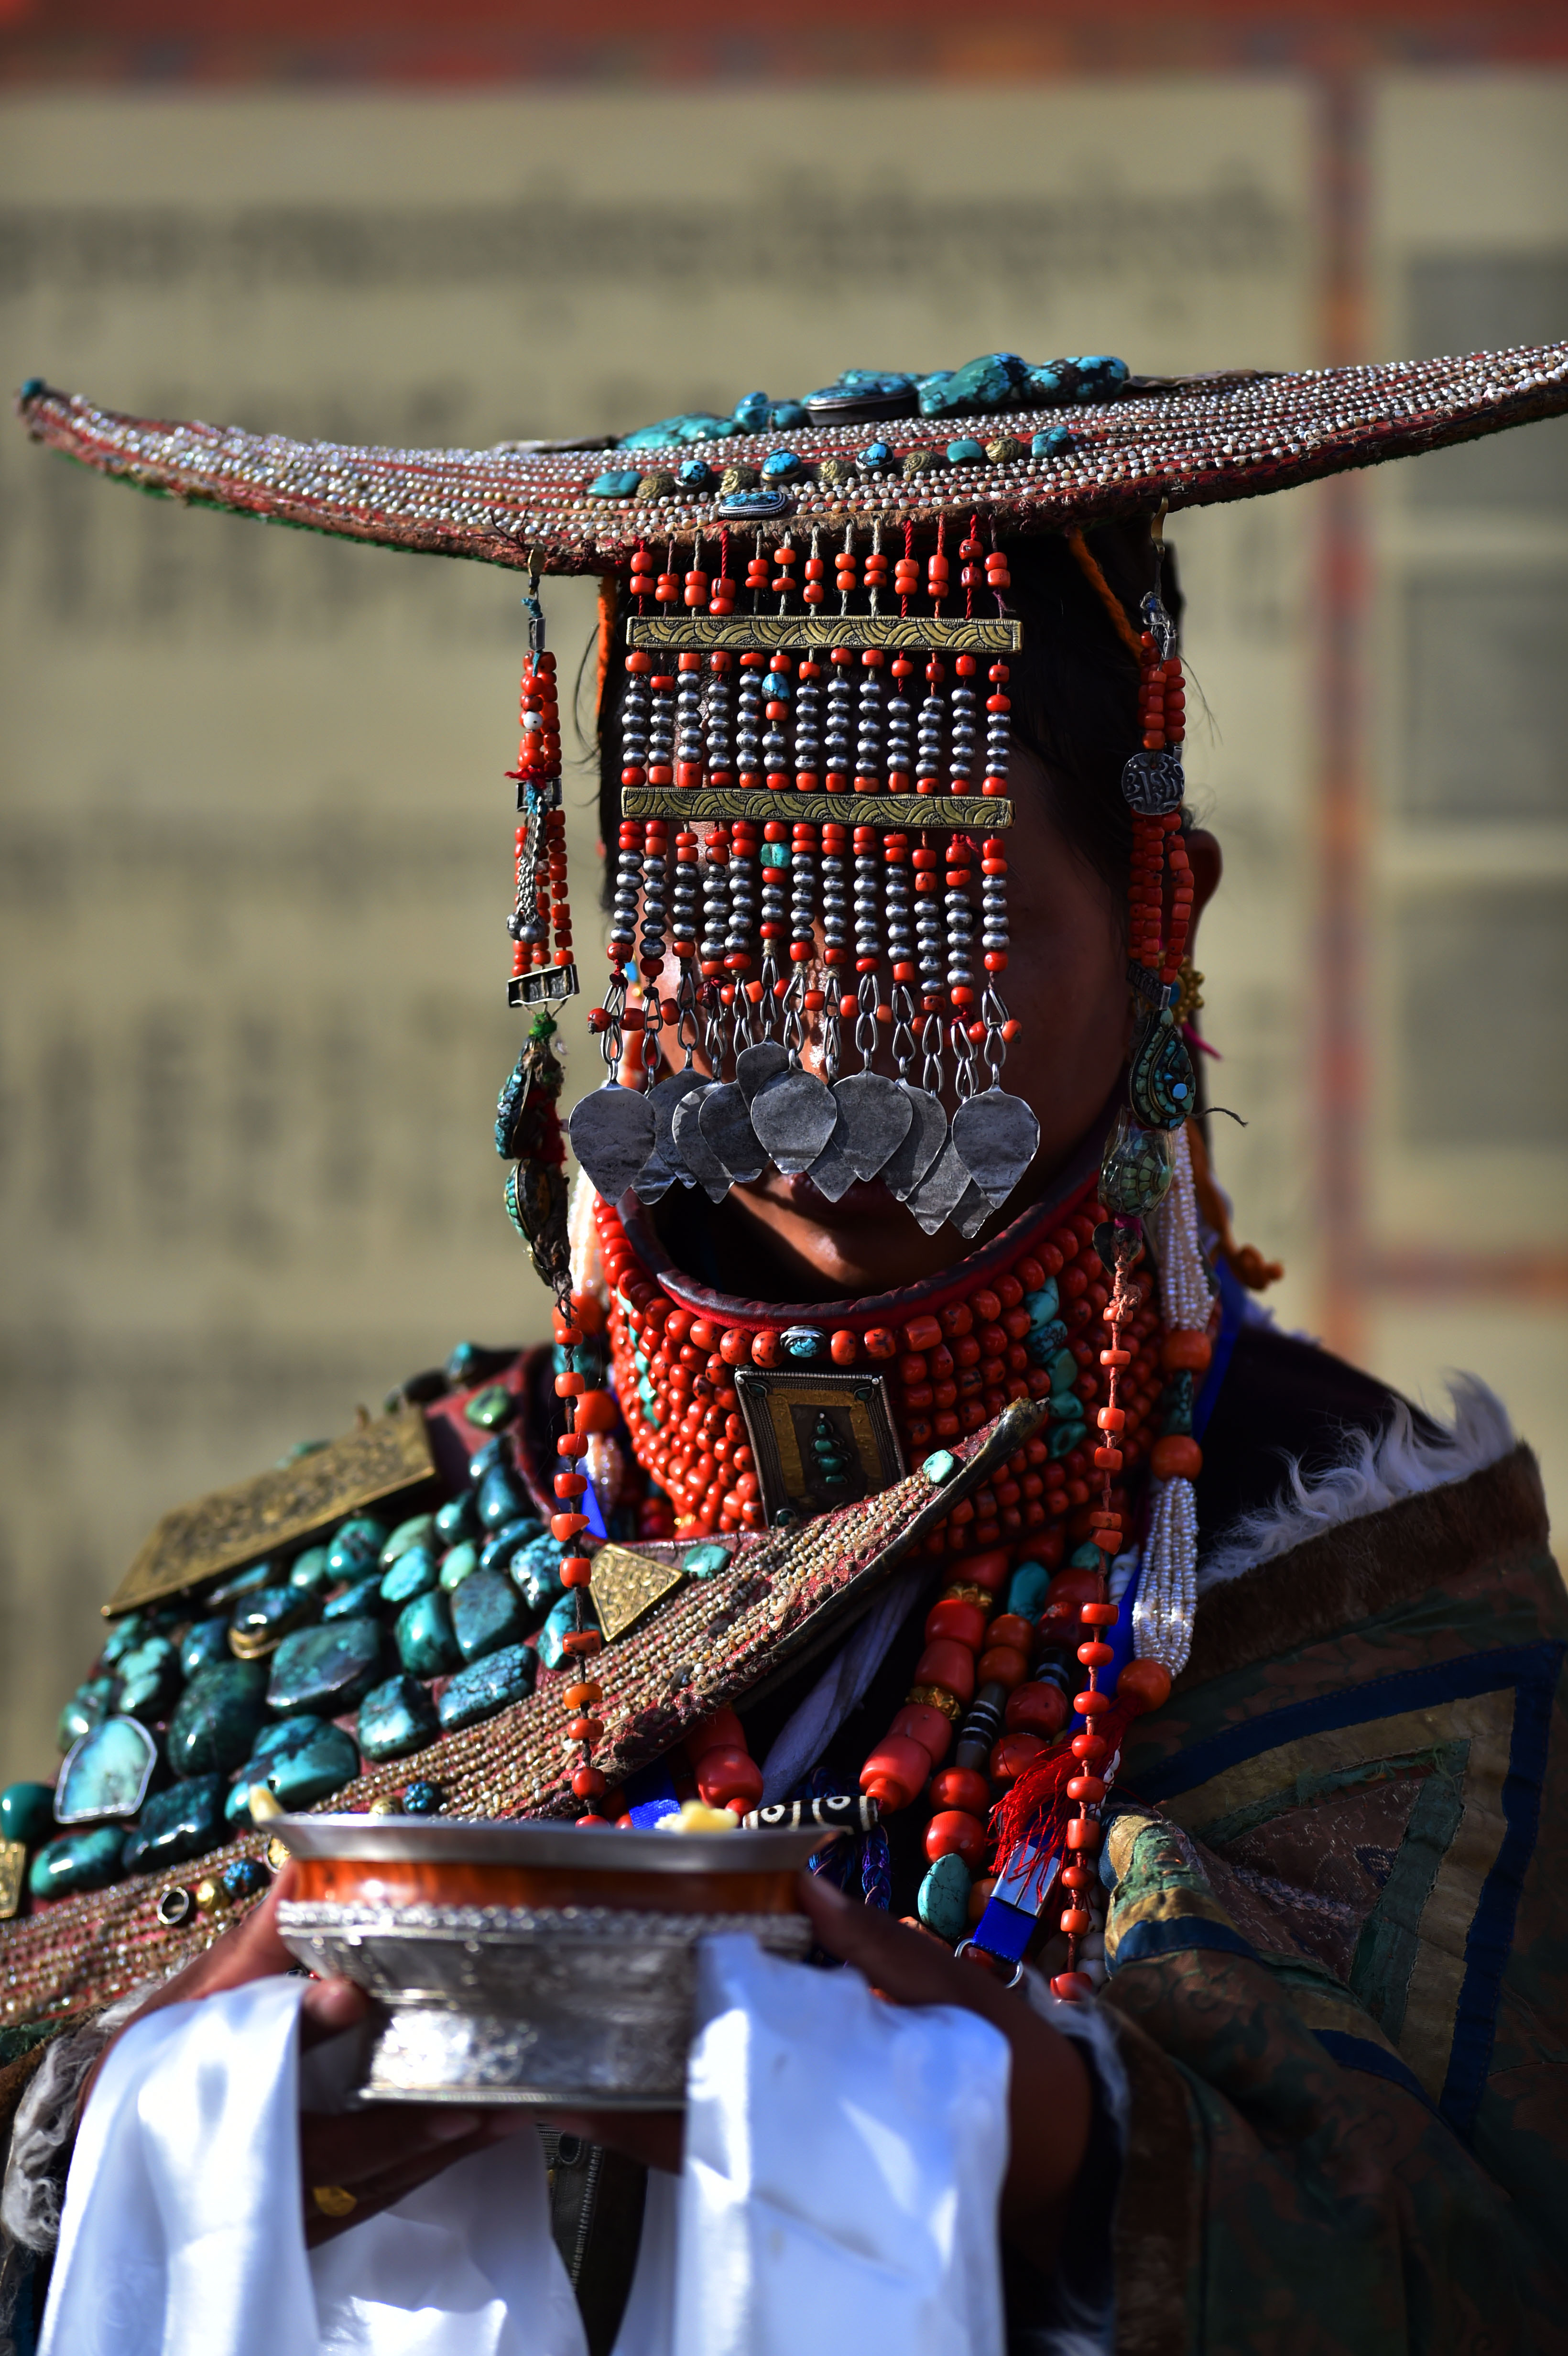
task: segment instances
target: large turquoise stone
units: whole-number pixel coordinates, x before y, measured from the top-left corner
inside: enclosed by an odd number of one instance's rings
[[[105,1718],[113,1707],[118,1692],[118,1680],[112,1676],[99,1676],[84,1682],[69,1699],[61,1712],[57,1728],[57,1744],[64,1753]]]
[[[472,1662],[520,1641],[527,1629],[527,1618],[522,1602],[512,1582],[499,1571],[481,1569],[459,1587],[450,1601],[451,1627],[464,1659]]]
[[[227,1836],[223,1810],[227,1789],[223,1777],[214,1774],[181,1783],[146,1801],[139,1824],[124,1837],[123,1861],[126,1872],[144,1872],[182,1864],[220,1845]]]
[[[455,1675],[444,1689],[438,1711],[443,1731],[453,1731],[487,1719],[497,1711],[525,1697],[533,1687],[534,1656],[526,1645],[513,1645],[474,1663]]]
[[[28,1886],[34,1898],[51,1899],[104,1888],[120,1878],[125,1836],[122,1826],[110,1825],[67,1833],[52,1840],[37,1853],[29,1869]]]
[[[226,1821],[232,1826],[251,1825],[250,1793],[253,1784],[265,1783],[272,1768],[315,1741],[328,1722],[307,1712],[265,1726],[256,1740],[251,1755],[232,1784],[225,1806]]]
[[[414,1546],[430,1546],[434,1527],[434,1515],[427,1513],[407,1518],[394,1528],[382,1547],[379,1558],[381,1568],[385,1569],[401,1555]]]
[[[951,1852],[938,1858],[931,1867],[921,1883],[917,1898],[917,1914],[922,1923],[944,1940],[955,1944],[965,1934],[968,1926],[968,1902],[971,1882],[969,1871],[961,1857]]]
[[[381,1601],[381,1573],[373,1569],[368,1575],[353,1582],[322,1607],[321,1619],[325,1623],[375,1615]]]
[[[76,1745],[64,1762],[55,1796],[54,1814],[59,1823],[66,1826],[111,1818],[131,1819],[140,1809],[158,1762],[157,1746],[152,1735],[133,1716],[117,1715],[104,1720]]]
[[[1078,1379],[1080,1370],[1077,1359],[1069,1348],[1063,1347],[1051,1361],[1050,1368],[1052,1394],[1069,1393]]]
[[[516,1475],[505,1465],[496,1464],[485,1473],[480,1485],[477,1503],[480,1521],[487,1531],[496,1532],[508,1522],[528,1516],[532,1511],[529,1501]]]
[[[464,1541],[453,1547],[442,1558],[439,1574],[439,1583],[445,1591],[452,1592],[478,1568],[479,1549],[472,1541]]]
[[[334,1575],[329,1567],[329,1549],[324,1546],[316,1546],[304,1550],[295,1559],[290,1570],[288,1582],[290,1586],[312,1594],[318,1593],[333,1583]]]
[[[682,1569],[692,1577],[700,1580],[711,1577],[727,1569],[730,1558],[730,1550],[720,1543],[711,1542],[695,1546],[682,1558]]]
[[[315,1730],[307,1744],[272,1763],[262,1780],[285,1810],[302,1810],[344,1788],[358,1775],[359,1757],[354,1740],[336,1725],[324,1725]]]
[[[438,1566],[435,1557],[424,1544],[415,1544],[398,1555],[382,1575],[379,1587],[379,1598],[389,1605],[400,1606],[438,1584]]]
[[[202,1670],[189,1682],[169,1722],[165,1742],[169,1765],[178,1778],[230,1772],[249,1757],[264,1716],[267,1676],[264,1663],[232,1660]]]
[[[465,1490],[458,1496],[449,1500],[438,1510],[434,1517],[435,1536],[448,1547],[453,1547],[477,1535],[480,1527],[476,1497],[473,1490]]]
[[[181,1643],[179,1658],[182,1673],[188,1681],[206,1668],[233,1658],[229,1643],[229,1621],[225,1616],[196,1622],[187,1631]]]
[[[1031,1330],[1042,1329],[1060,1318],[1060,1292],[1055,1278],[1046,1280],[1041,1287],[1024,1295],[1022,1305],[1029,1314]]]
[[[316,1601],[308,1591],[287,1585],[271,1587],[240,1601],[232,1610],[230,1629],[240,1641],[240,1657],[259,1657],[264,1650],[271,1650],[287,1634],[315,1616]]]
[[[505,1435],[500,1435],[483,1443],[468,1461],[468,1477],[476,1493],[488,1472],[497,1466],[511,1468],[510,1444]]]
[[[153,1635],[122,1656],[118,1668],[122,1683],[117,1706],[123,1714],[155,1720],[163,1719],[180,1689],[183,1680],[180,1659],[174,1644],[165,1636]]]
[[[333,1537],[328,1547],[327,1567],[337,1578],[352,1578],[376,1563],[389,1534],[384,1525],[368,1517],[357,1515],[342,1524]]]
[[[1058,1317],[1039,1327],[1031,1327],[1025,1340],[1024,1345],[1029,1363],[1036,1366],[1046,1366],[1052,1363],[1066,1344],[1068,1336],[1066,1323]]]
[[[1031,1621],[1037,1618],[1043,1607],[1051,1575],[1048,1569],[1037,1561],[1026,1560],[1013,1571],[1008,1589],[1005,1608],[1006,1612]]]
[[[357,1618],[303,1630],[285,1638],[273,1656],[266,1697],[271,1708],[283,1715],[311,1709],[330,1718],[353,1709],[379,1678],[384,1639],[381,1624],[372,1618]]]
[[[374,1687],[360,1706],[357,1721],[358,1745],[366,1760],[375,1762],[401,1758],[428,1745],[439,1731],[438,1715],[426,1687],[414,1677],[401,1674]]]
[[[1021,389],[1028,378],[1028,366],[1017,354],[997,353],[978,357],[955,371],[923,380],[919,398],[920,413],[926,416],[953,416],[1023,404]]]
[[[451,1608],[446,1594],[439,1588],[420,1596],[407,1604],[398,1618],[394,1633],[398,1655],[404,1669],[415,1676],[431,1677],[457,1668],[463,1657],[453,1632]]]
[[[1061,1460],[1087,1440],[1087,1428],[1083,1422],[1053,1424],[1051,1428],[1048,1443],[1050,1456],[1054,1461]]]
[[[50,1838],[55,1832],[54,1794],[50,1786],[41,1783],[17,1781],[0,1793],[0,1838],[25,1843],[30,1848]]]

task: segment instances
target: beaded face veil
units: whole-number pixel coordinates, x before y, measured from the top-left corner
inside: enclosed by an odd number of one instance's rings
[[[1034,1113],[1001,1084],[1014,1023],[1005,1002],[1009,661],[1020,632],[1005,609],[1008,560],[973,518],[952,562],[944,529],[923,561],[908,526],[890,551],[882,526],[782,541],[770,555],[757,536],[741,571],[731,531],[691,544],[683,568],[667,544],[660,565],[645,547],[633,555],[622,720],[622,804],[606,997],[592,1017],[606,1063],[605,1087],[580,1102],[571,1123],[572,1149],[602,1196],[656,1202],[675,1183],[701,1188],[714,1200],[767,1169],[806,1174],[829,1199],[878,1176],[928,1232],[949,1220],[968,1237],[1009,1196],[1039,1144]],[[661,1077],[660,1037],[671,1029],[679,1068]]]

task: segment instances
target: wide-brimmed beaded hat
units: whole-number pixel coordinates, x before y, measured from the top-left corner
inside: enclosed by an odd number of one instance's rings
[[[101,471],[146,490],[343,537],[558,573],[623,569],[639,543],[758,528],[771,542],[791,530],[841,529],[857,519],[919,530],[981,511],[997,536],[1081,528],[1138,515],[1249,497],[1479,436],[1568,409],[1568,343],[1456,357],[1314,370],[1179,378],[1133,375],[1122,361],[1095,355],[1037,365],[1000,353],[933,375],[859,369],[798,400],[751,393],[727,416],[683,413],[616,438],[505,443],[486,450],[404,450],[299,441],[204,423],[154,421],[106,411],[35,380],[24,387],[17,406],[34,437]]]

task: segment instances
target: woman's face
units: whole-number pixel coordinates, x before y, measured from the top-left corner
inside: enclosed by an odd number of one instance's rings
[[[992,1226],[1003,1226],[1047,1186],[1105,1106],[1126,1058],[1133,1022],[1125,969],[1125,916],[1105,883],[1072,851],[1049,814],[1050,788],[1038,758],[1015,744],[1008,770],[1015,819],[1008,833],[1009,961],[1000,993],[1021,1029],[1008,1049],[1001,1085],[1030,1103],[1040,1127],[1037,1158]],[[769,1172],[753,1184],[733,1189],[714,1219],[726,1259],[759,1250],[784,1298],[828,1299],[894,1289],[938,1272],[976,1248],[948,1225],[928,1237],[880,1182],[853,1184],[837,1204],[820,1194],[808,1177]],[[1187,839],[1195,877],[1193,921],[1219,879],[1219,848],[1212,837],[1200,832]],[[886,1027],[875,1068],[895,1072]],[[817,1043],[809,1041],[803,1060],[815,1068]],[[859,1056],[850,1052],[840,1068],[859,1069]],[[949,1055],[947,1108],[953,1108]]]

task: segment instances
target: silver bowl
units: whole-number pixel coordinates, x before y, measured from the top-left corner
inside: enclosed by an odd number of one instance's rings
[[[681,1835],[649,1831],[586,1831],[548,1821],[496,1822],[317,1815],[275,1819],[270,1827],[295,1857],[297,1894],[278,1907],[278,1930],[291,1950],[319,1975],[343,1974],[368,1991],[379,2006],[361,2099],[601,2109],[681,2109],[693,2023],[698,1944],[706,1936],[744,1932],[774,1955],[803,1958],[813,1933],[793,1901],[794,1874],[835,1835],[813,1829]]]

